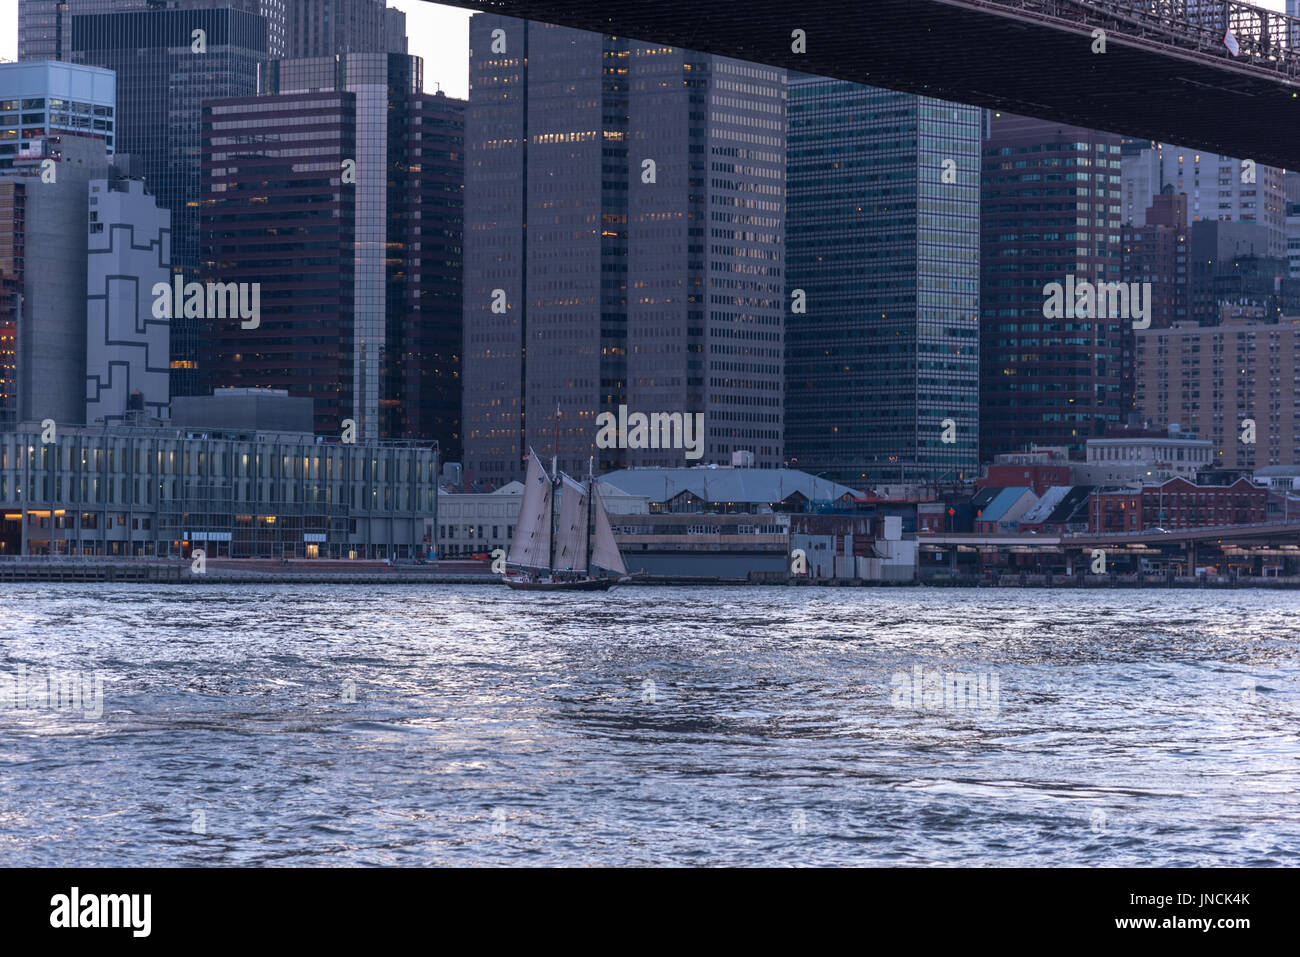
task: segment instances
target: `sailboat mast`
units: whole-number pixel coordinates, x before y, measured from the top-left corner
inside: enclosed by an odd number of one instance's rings
[[[557,399],[557,405],[555,415],[553,422],[553,445],[552,474],[558,482],[558,431],[560,412],[560,407]]]
[[[594,571],[591,566],[591,535],[594,528],[594,516],[596,489],[594,474],[594,457],[589,456],[588,483],[588,501],[587,530],[584,536],[584,557],[583,564],[587,569],[588,577],[594,577]]]
[[[553,486],[553,494],[551,495],[549,520],[551,533],[549,544],[548,568],[553,576],[555,568],[555,514],[556,500],[562,492],[557,476],[552,480]]]
[[[550,518],[551,524],[550,551],[548,565],[553,577],[555,570],[555,513],[556,501],[562,493],[562,489],[558,467],[558,423],[560,412],[560,406],[558,400],[553,425],[553,451],[551,480],[553,484],[553,494],[551,498],[551,511]]]

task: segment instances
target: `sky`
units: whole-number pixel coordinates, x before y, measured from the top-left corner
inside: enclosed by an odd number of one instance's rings
[[[388,5],[402,10],[407,16],[408,52],[424,58],[424,76],[426,92],[432,92],[440,87],[447,95],[462,98],[468,98],[468,25],[471,11],[418,0],[390,0]],[[14,0],[0,0],[0,4],[14,3]]]
[[[407,12],[408,51],[424,58],[425,91],[431,92],[439,88],[451,96],[466,98],[468,94],[468,27],[469,11],[419,0],[389,0],[389,5]],[[0,59],[16,59],[17,0],[0,0]],[[1256,5],[1280,11],[1284,10],[1286,0],[1257,0]]]

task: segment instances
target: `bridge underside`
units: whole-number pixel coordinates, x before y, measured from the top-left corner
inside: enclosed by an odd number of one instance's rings
[[[1110,33],[1105,54],[1092,53],[1092,29],[1109,24],[1053,21],[968,0],[814,0],[802,4],[783,0],[714,3],[686,0],[437,0],[449,5],[608,33],[1143,138],[1148,138],[1289,168],[1300,168],[1300,86],[1259,68]],[[798,28],[807,32],[807,54],[792,53],[791,33]]]

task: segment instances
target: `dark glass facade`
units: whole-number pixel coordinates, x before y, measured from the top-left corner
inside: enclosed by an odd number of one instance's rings
[[[25,263],[24,239],[26,214],[26,183],[15,177],[0,178],[0,430],[10,429],[17,421],[18,390],[17,369],[17,325],[21,304]]]
[[[779,465],[782,458],[785,122],[784,72],[622,38],[481,14],[471,19],[471,94],[466,123],[465,478],[482,487],[495,487],[521,475],[527,449],[558,455],[561,469],[582,474],[592,456],[601,472],[630,465],[684,465],[681,449],[603,449],[596,446],[597,416],[626,404],[631,411],[705,414],[704,461],[728,462],[735,451],[752,451],[758,465]]]
[[[225,387],[274,387],[314,399],[315,431],[336,435],[352,409],[353,275],[354,213],[341,177],[343,159],[355,157],[355,96],[332,92],[216,100],[205,106],[203,137],[202,277],[205,281],[261,283],[259,327],[244,330],[238,322],[210,323],[204,331],[206,361],[201,374],[202,393]]]
[[[18,0],[18,59],[23,60],[52,60],[65,58],[70,36],[70,12],[79,0],[71,0],[62,11],[54,0]],[[62,57],[60,53],[60,40],[62,44]]]
[[[980,112],[974,108],[827,78],[793,75],[790,82],[787,283],[791,312],[786,321],[786,447],[790,465],[859,488],[866,482],[956,480],[975,472],[978,431],[979,195]],[[950,442],[945,442],[945,419],[951,419]],[[796,312],[801,296],[806,312]]]
[[[279,0],[286,10],[287,39],[284,59],[296,59],[334,55],[341,53],[407,53],[405,14],[398,10],[386,8],[386,0]]]
[[[17,419],[17,322],[21,298],[21,282],[19,277],[0,268],[0,432],[13,428]],[[4,203],[8,197],[0,192],[0,204]],[[4,212],[0,209],[0,220],[4,219]]]
[[[981,231],[980,444],[982,461],[1034,445],[1065,447],[1081,458],[1088,437],[1101,437],[1124,417],[1123,357],[1125,337],[1131,334],[1130,320],[1122,318],[1046,318],[1043,310],[1049,283],[1079,282],[1118,282],[1122,279],[1123,253],[1121,223],[1120,136],[1007,114],[994,114],[984,146]]]
[[[18,0],[18,59],[22,61],[33,60],[72,60],[72,25],[74,16],[168,8],[176,10],[227,7],[264,16],[268,23],[268,55],[278,58],[284,55],[287,32],[288,0],[229,0],[225,3],[208,0],[61,0]],[[330,4],[310,0],[316,7],[318,17],[326,17]]]
[[[461,461],[461,363],[463,283],[464,101],[441,94],[412,96],[406,109],[389,112],[389,157],[406,157],[390,163],[389,210],[388,303],[381,406],[381,436],[439,441],[443,461]]]
[[[459,450],[459,366],[462,266],[463,101],[421,93],[420,60],[402,55],[349,54],[270,64],[262,96],[213,101],[205,106],[203,137],[204,204],[202,222],[205,278],[221,282],[261,282],[262,317],[258,329],[242,329],[238,323],[210,324],[211,359],[203,379],[206,388],[233,386],[274,387],[314,399],[317,431],[337,434],[344,419],[355,420],[359,438],[438,440],[445,454]]]

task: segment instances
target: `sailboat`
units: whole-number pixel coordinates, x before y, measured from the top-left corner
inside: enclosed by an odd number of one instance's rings
[[[597,482],[590,473],[586,484],[552,468],[553,476],[547,473],[536,454],[530,449],[522,503],[506,567],[518,574],[504,579],[512,589],[543,591],[587,591],[606,590],[628,575],[627,568],[615,541]],[[612,573],[614,577],[595,574],[597,568]]]

